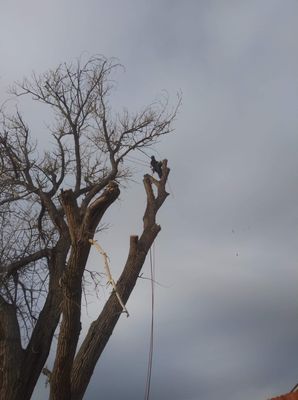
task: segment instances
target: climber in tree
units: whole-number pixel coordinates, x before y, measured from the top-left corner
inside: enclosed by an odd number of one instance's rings
[[[162,176],[162,163],[161,161],[157,161],[154,156],[151,156],[151,166],[153,174],[155,171],[158,175],[160,179]]]

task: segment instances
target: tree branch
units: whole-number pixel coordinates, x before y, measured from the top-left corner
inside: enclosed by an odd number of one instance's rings
[[[50,249],[46,248],[45,248],[27,256],[23,256],[18,260],[8,265],[1,266],[0,269],[0,274],[7,274],[8,277],[18,270],[25,267],[29,264],[33,262],[37,261],[45,257],[49,256],[50,252]]]
[[[97,319],[91,324],[87,334],[75,358],[72,371],[71,380],[71,396],[72,400],[82,400],[84,394],[97,362],[108,341],[119,318],[123,310],[115,292],[112,292],[101,313]],[[154,240],[158,234],[161,228],[155,222],[156,214],[168,195],[165,189],[167,178],[170,170],[167,167],[167,161],[163,160],[164,179],[158,182],[158,192],[157,197],[154,196],[152,188],[152,182],[146,174],[144,177],[144,184],[147,196],[147,205],[144,217],[144,230],[139,240],[137,236],[131,236],[130,241],[130,248],[126,263],[122,273],[116,286],[121,299],[125,305],[134,287],[139,276],[147,254]]]

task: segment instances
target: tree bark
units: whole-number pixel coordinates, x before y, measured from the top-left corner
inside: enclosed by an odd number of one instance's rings
[[[14,305],[6,303],[2,296],[0,299],[0,399],[17,399],[14,397],[16,388],[17,387],[22,385],[22,371],[21,366],[24,355],[24,352],[21,346],[21,340],[19,326],[16,315],[16,311]]]
[[[139,276],[147,254],[154,240],[158,234],[161,228],[155,223],[156,214],[168,195],[165,189],[167,178],[170,170],[167,167],[167,160],[163,161],[163,175],[161,180],[157,181],[149,175],[144,176],[144,184],[147,196],[147,206],[143,217],[144,223],[144,230],[139,240],[137,236],[131,236],[130,241],[130,249],[124,269],[117,284],[117,291],[125,305],[134,287]],[[116,292],[112,292],[101,313],[97,319],[92,323],[86,336],[75,358],[71,376],[71,400],[82,400],[92,375],[97,362],[105,347],[123,310],[115,293]],[[157,196],[155,197],[152,185],[157,185]]]
[[[25,351],[24,360],[22,364],[22,386],[16,392],[15,399],[30,400],[38,379],[46,361],[51,347],[53,336],[58,324],[61,313],[62,291],[59,285],[59,282],[65,267],[65,262],[70,245],[69,241],[65,241],[62,237],[52,252],[49,262],[49,266],[51,270],[49,284],[48,295],[46,301],[35,326],[29,343]]]
[[[49,257],[48,263],[50,271],[48,293],[46,300],[35,325],[29,343],[24,351],[21,347],[21,343],[18,323],[17,320],[17,310],[11,305],[1,302],[0,328],[1,344],[0,371],[9,371],[9,379],[0,374],[0,398],[7,400],[30,400],[40,374],[48,356],[51,347],[53,336],[58,324],[61,312],[60,308],[62,297],[62,293],[59,287],[59,281],[65,266],[65,262],[70,244],[66,239],[60,238],[55,248],[48,251]],[[14,355],[15,366],[12,359],[8,365],[8,356]],[[4,344],[6,340],[12,346],[8,346]],[[2,367],[4,361],[4,367]]]
[[[71,400],[71,372],[74,358],[81,329],[81,324],[80,320],[81,312],[82,279],[89,254],[91,245],[89,239],[93,238],[96,229],[106,209],[116,200],[120,193],[118,186],[115,182],[111,182],[101,196],[90,205],[83,216],[82,216],[76,202],[75,196],[72,189],[61,193],[61,202],[64,209],[68,224],[71,241],[71,251],[67,267],[60,282],[63,291],[62,310],[62,319],[53,371],[50,381],[50,400]]]

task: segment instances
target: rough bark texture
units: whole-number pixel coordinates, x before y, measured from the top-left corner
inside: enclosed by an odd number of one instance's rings
[[[20,333],[15,311],[13,305],[8,304],[2,299],[0,299],[0,361],[1,365],[0,376],[0,380],[1,384],[0,389],[0,399],[14,399],[15,387],[21,384],[20,380],[21,378],[21,367],[20,360],[24,358],[24,353],[20,345]]]
[[[20,398],[24,399],[30,399],[41,371],[47,359],[50,349],[54,333],[58,324],[60,316],[60,309],[62,298],[62,292],[59,286],[59,280],[63,271],[61,263],[58,263],[59,255],[55,255],[55,267],[57,270],[51,275],[49,285],[49,294],[36,325],[26,351],[23,366],[24,370],[27,371],[25,381],[22,390],[18,391],[16,399]],[[63,260],[65,259],[69,245],[63,249]]]
[[[155,223],[156,214],[168,195],[165,189],[165,186],[169,172],[166,159],[163,164],[163,175],[161,180],[157,181],[149,175],[144,175],[144,184],[147,195],[147,204],[145,213],[143,218],[144,222],[144,228],[140,239],[136,236],[131,236],[130,241],[130,248],[126,264],[117,284],[117,291],[125,305],[134,287],[139,276],[147,254],[153,242],[161,228]],[[96,364],[109,339],[118,320],[123,310],[114,292],[110,296],[97,320],[92,323],[86,337],[81,346],[75,358],[71,376],[71,400],[82,400]],[[153,183],[157,189],[157,195],[155,196],[153,190]]]
[[[120,193],[118,186],[115,182],[111,182],[101,196],[92,203],[85,213],[85,215],[80,215],[80,211],[76,203],[74,193],[70,190],[61,193],[61,202],[63,206],[68,223],[71,240],[71,251],[67,266],[60,282],[63,294],[62,307],[62,317],[55,361],[52,375],[50,381],[50,400],[67,400],[71,399],[71,371],[81,329],[81,324],[80,320],[81,314],[82,280],[90,250],[91,243],[88,240],[93,238],[96,228],[105,210],[116,200]]]
[[[19,371],[19,375],[15,381],[16,375],[11,381],[15,383],[9,386],[9,392],[4,384],[0,387],[5,395],[0,396],[1,399],[18,400],[29,400],[34,390],[37,380],[49,354],[53,336],[58,324],[60,315],[60,309],[62,298],[62,292],[59,286],[59,282],[64,266],[65,261],[69,248],[69,242],[62,239],[58,243],[55,249],[51,253],[49,262],[49,266],[52,271],[49,282],[49,292],[46,301],[35,326],[29,343],[25,350],[21,350],[21,342],[18,323],[14,319],[15,327],[13,330],[10,323],[9,332],[10,339],[13,332],[15,332],[15,341],[13,349],[4,349],[3,354],[13,354],[16,362],[14,367],[9,368],[10,371]],[[4,313],[5,307],[1,306],[1,323],[5,320],[2,313]],[[12,310],[11,321],[12,323],[14,310]],[[7,371],[5,366],[2,371]],[[6,343],[5,340],[0,343]]]

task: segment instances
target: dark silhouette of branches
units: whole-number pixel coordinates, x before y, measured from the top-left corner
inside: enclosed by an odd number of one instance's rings
[[[24,117],[18,108],[13,114],[1,109],[0,130],[0,357],[0,397],[8,400],[29,399],[50,351],[54,332],[58,332],[58,345],[53,371],[47,370],[51,390],[50,399],[68,400],[82,399],[96,363],[121,313],[121,306],[113,292],[97,319],[92,324],[82,345],[78,350],[82,296],[88,297],[86,290],[92,281],[95,288],[99,288],[99,274],[86,269],[92,239],[98,230],[106,210],[116,201],[120,194],[119,183],[130,176],[130,171],[123,167],[122,161],[135,150],[148,148],[171,130],[180,102],[171,110],[167,100],[153,103],[134,115],[125,110],[121,113],[113,114],[109,99],[114,83],[112,75],[119,66],[115,61],[96,55],[83,63],[81,59],[72,64],[61,64],[55,69],[19,82],[10,90],[14,96],[28,96],[50,108],[55,118],[50,130],[53,145],[43,151],[34,139]],[[156,214],[167,196],[165,187],[169,170],[164,160],[162,177],[159,181],[145,174],[144,182],[147,204],[144,216],[144,228],[140,237],[131,237],[129,256],[117,285],[122,300],[126,302],[135,284],[147,254],[161,227],[155,223]],[[158,189],[155,195],[152,186]]]

